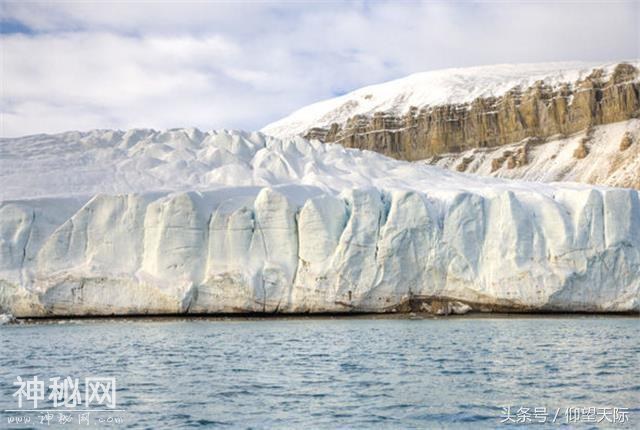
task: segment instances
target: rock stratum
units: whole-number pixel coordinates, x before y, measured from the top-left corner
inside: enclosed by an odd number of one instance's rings
[[[323,313],[427,311],[437,313],[485,311],[640,312],[640,199],[637,191],[575,184],[539,184],[468,175],[422,164],[394,160],[379,154],[295,138],[282,140],[255,133],[219,131],[205,133],[192,129],[161,132],[150,130],[75,132],[0,140],[0,310],[21,317],[163,314],[236,313]]]
[[[457,153],[442,154],[427,159],[426,163],[461,172],[505,178],[547,182],[569,181],[629,188],[640,189],[640,120],[634,119],[626,121],[593,127],[567,138],[541,140],[535,138],[491,148],[476,148]]]
[[[595,127],[640,118],[640,98],[639,61],[606,64],[562,63],[490,66],[420,73],[402,79],[360,89],[346,95],[302,108],[291,115],[264,128],[265,133],[282,137],[298,134],[310,139],[339,143],[347,147],[372,150],[404,160],[438,159],[441,154],[449,161],[438,165],[454,165],[457,170],[465,172],[471,153],[494,153],[490,158],[500,164],[509,158],[499,147],[518,143],[538,145],[586,135],[586,147],[576,153],[576,159],[585,159],[588,149],[611,142],[589,138]],[[580,175],[578,171],[546,176],[552,180],[578,180],[584,182],[639,188],[637,168],[632,178],[625,174],[586,176]],[[630,171],[638,164],[638,151],[620,152],[616,160],[596,156],[602,151],[595,150],[585,164],[598,164],[601,170],[616,170],[625,164]],[[531,174],[531,169],[517,169],[504,176],[526,179],[545,176],[544,171],[559,165],[555,162],[537,163],[538,174]],[[513,167],[528,164],[530,158],[523,156],[511,162]],[[637,142],[640,136],[636,126],[630,139]],[[486,172],[482,167],[472,173],[492,174],[495,167]],[[563,170],[571,170],[574,163],[569,160]]]

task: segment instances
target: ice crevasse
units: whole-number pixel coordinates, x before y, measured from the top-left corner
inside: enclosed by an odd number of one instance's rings
[[[75,132],[1,140],[0,200],[0,310],[18,316],[123,315],[136,314],[386,312],[410,311],[461,312],[469,310],[640,312],[640,202],[638,191],[564,183],[541,184],[475,177],[424,165],[392,160],[381,155],[300,139],[280,140],[256,133],[183,129],[159,132],[151,130]]]

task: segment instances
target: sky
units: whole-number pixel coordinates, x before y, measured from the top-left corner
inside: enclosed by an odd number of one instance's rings
[[[203,130],[222,128],[256,130],[310,103],[340,95],[363,86],[406,76],[412,73],[445,68],[507,63],[566,61],[615,61],[640,57],[640,1],[632,1],[392,1],[253,1],[249,2],[197,1],[98,1],[0,1],[0,136],[6,137],[66,130],[197,127]]]

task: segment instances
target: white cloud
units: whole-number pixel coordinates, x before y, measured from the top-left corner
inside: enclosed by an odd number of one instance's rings
[[[1,36],[2,60],[1,135],[6,136],[71,129],[144,127],[257,128],[311,102],[362,86],[429,69],[497,63],[572,60],[606,61],[640,56],[640,5],[636,2],[541,3],[415,2],[284,3],[158,2],[68,2],[45,3],[3,2],[0,19],[23,23],[33,34],[6,34]]]

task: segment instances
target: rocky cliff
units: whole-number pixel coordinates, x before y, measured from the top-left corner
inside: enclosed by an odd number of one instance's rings
[[[437,154],[458,152],[473,148],[486,148],[520,141],[526,138],[546,139],[552,136],[567,136],[595,126],[640,117],[640,84],[638,80],[638,68],[631,64],[620,63],[608,74],[602,69],[596,68],[588,76],[575,82],[551,85],[539,81],[527,88],[516,87],[497,97],[480,97],[470,102],[418,107],[413,106],[403,115],[382,111],[371,114],[351,116],[341,123],[335,122],[327,127],[311,127],[303,133],[306,138],[339,143],[347,147],[372,150],[397,158],[412,160],[423,159]]]

